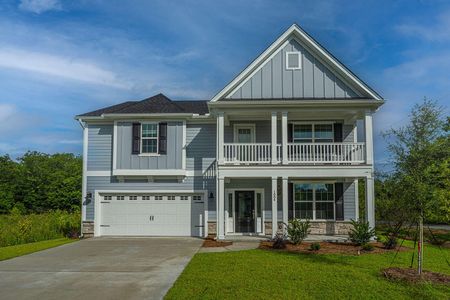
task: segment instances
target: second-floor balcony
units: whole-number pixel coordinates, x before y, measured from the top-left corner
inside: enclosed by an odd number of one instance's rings
[[[272,154],[272,143],[225,143],[223,151],[224,156],[223,161],[226,164],[282,164],[361,164],[365,162],[365,143],[286,143],[287,152],[282,150],[282,144],[276,144],[274,158]],[[283,160],[283,151],[286,156]]]

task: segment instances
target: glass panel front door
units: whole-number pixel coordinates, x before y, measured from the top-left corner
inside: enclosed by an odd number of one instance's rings
[[[235,191],[236,207],[236,212],[235,216],[236,220],[235,225],[235,232],[244,233],[255,233],[255,195],[254,191]]]

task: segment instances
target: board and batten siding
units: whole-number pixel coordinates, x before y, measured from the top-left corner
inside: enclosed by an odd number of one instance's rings
[[[326,66],[313,56],[310,51],[298,43],[295,39],[292,39],[269,60],[264,63],[263,67],[256,72],[252,77],[248,78],[244,84],[237,90],[225,98],[238,99],[286,99],[317,98],[342,99],[360,97],[357,93],[334,74],[329,67]],[[291,70],[286,70],[286,52],[297,51],[301,53],[301,69]]]
[[[132,122],[117,122],[117,162],[116,169],[182,169],[182,158],[183,126],[183,122],[167,122],[167,154],[165,155],[148,156],[132,154]]]
[[[119,190],[124,190],[139,193],[146,191],[166,190],[168,195],[172,191],[175,193],[180,190],[187,190],[200,191],[207,190],[209,196],[212,192],[214,196],[216,195],[215,190],[216,185],[215,178],[211,177],[198,176],[192,177],[187,177],[181,182],[174,180],[164,180],[152,182],[148,182],[144,179],[125,180],[124,182],[119,182],[116,177],[104,176],[87,176],[87,189],[88,193],[92,193],[92,200],[86,203],[86,220],[90,221],[94,220],[95,208],[95,202],[100,199],[94,199],[96,190],[106,190],[110,191]],[[214,220],[216,212],[215,197],[203,200],[208,200],[208,218]]]
[[[200,171],[203,173],[214,168],[216,157],[216,124],[189,124],[188,122],[186,130],[186,170],[193,171]]]
[[[113,124],[101,125],[89,124],[87,129],[88,131],[88,142],[87,165],[87,171],[110,171],[112,168],[113,127]]]

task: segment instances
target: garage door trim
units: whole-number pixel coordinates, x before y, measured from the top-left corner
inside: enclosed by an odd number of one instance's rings
[[[208,234],[208,200],[207,195],[208,195],[206,190],[95,190],[94,193],[95,199],[94,228],[94,236],[97,237],[101,236],[101,205],[100,200],[101,195],[106,194],[162,194],[203,194],[204,210],[204,228],[203,233],[206,238]]]

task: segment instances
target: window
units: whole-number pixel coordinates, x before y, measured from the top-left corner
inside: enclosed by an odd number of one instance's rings
[[[301,52],[286,52],[286,69],[290,70],[294,70],[301,69]]]
[[[142,200],[150,200],[150,196],[148,195],[144,195],[143,197],[142,195]]]
[[[163,200],[163,196],[157,195],[159,196],[155,196],[155,200]]]
[[[104,195],[104,200],[112,200],[112,196],[108,195],[106,195],[105,197]]]
[[[333,124],[294,124],[293,129],[293,143],[319,143],[334,142],[334,135]]]
[[[156,123],[143,123],[141,127],[141,153],[151,153],[155,154],[158,153],[158,124]]]
[[[125,200],[125,197],[123,196],[116,196],[116,200]]]
[[[255,125],[253,124],[235,124],[234,131],[234,142],[237,143],[254,143],[255,141]]]
[[[193,198],[194,201],[201,201],[201,199],[202,197],[198,195],[194,195]]]
[[[180,196],[180,200],[184,200],[184,201],[189,199],[189,196]]]
[[[294,185],[294,218],[317,220],[334,220],[335,202],[334,184],[330,183],[298,183]]]
[[[129,196],[129,200],[137,200],[137,196],[136,196],[132,195],[134,196]]]
[[[167,196],[167,199],[172,201],[175,200],[175,196]]]

